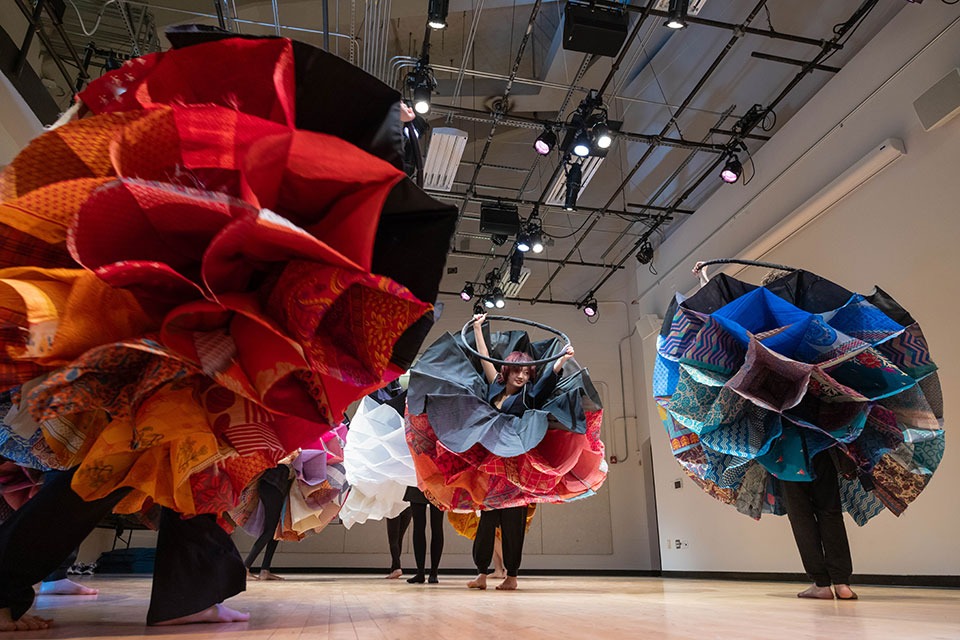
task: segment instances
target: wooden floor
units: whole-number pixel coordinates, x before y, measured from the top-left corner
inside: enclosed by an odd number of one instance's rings
[[[464,576],[442,576],[440,585],[411,585],[367,575],[290,575],[284,583],[249,583],[247,592],[228,601],[232,607],[253,613],[250,623],[223,625],[197,625],[175,628],[148,628],[143,625],[150,593],[149,577],[86,577],[79,581],[101,589],[98,597],[40,596],[37,603],[38,614],[57,619],[52,630],[2,635],[8,638],[140,638],[174,635],[198,639],[361,639],[399,638],[457,640],[501,638],[611,638],[704,639],[708,638],[849,639],[960,638],[960,590],[880,587],[860,587],[860,601],[799,601],[795,596],[801,585],[785,583],[732,582],[643,578],[521,577],[520,592],[467,591]]]

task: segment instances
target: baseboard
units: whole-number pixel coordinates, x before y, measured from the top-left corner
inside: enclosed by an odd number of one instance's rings
[[[741,581],[791,582],[809,582],[807,576],[801,573],[769,572],[695,571],[676,571],[609,569],[522,569],[523,575],[538,576],[581,576],[604,577],[660,577],[670,579],[695,579]],[[950,588],[960,588],[960,575],[915,575],[853,574],[851,582],[855,585],[904,586]],[[349,574],[382,575],[388,572],[382,568],[358,567],[274,567],[275,571],[286,574]],[[466,568],[440,569],[440,575],[474,575],[474,570]],[[410,574],[411,568],[407,567],[406,573]],[[260,569],[254,566],[255,571]]]
[[[702,571],[661,571],[663,578],[747,581],[792,582],[809,582],[809,578],[803,573],[751,572]],[[851,578],[851,584],[858,585],[906,586],[960,588],[960,575],[897,575],[875,574],[854,574]]]
[[[608,577],[659,577],[661,572],[657,570],[585,569],[521,569],[522,575],[537,576],[585,576]],[[290,574],[374,574],[385,575],[388,571],[382,568],[356,567],[291,567],[273,566],[272,570],[279,573]],[[467,568],[446,568],[439,571],[440,575],[462,575],[466,576],[475,575],[475,570]],[[405,575],[412,575],[413,568],[405,567]],[[259,567],[253,567],[253,571],[258,571]]]

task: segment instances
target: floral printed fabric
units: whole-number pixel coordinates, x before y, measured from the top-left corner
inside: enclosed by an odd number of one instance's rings
[[[185,514],[226,512],[239,505],[245,489],[263,471],[299,449],[307,450],[335,428],[349,403],[400,375],[393,349],[403,335],[406,352],[419,346],[407,331],[433,309],[398,282],[372,272],[378,226],[388,196],[405,177],[398,168],[336,136],[296,129],[294,43],[285,39],[228,39],[137,58],[91,83],[80,95],[83,116],[38,137],[3,171],[0,194],[0,390],[40,379],[21,401],[35,428],[25,435],[4,427],[0,441],[51,466],[79,466],[72,488],[85,499],[95,499],[125,485],[134,489],[117,510],[160,504]],[[331,470],[315,487],[313,475],[292,503],[291,530],[301,534],[344,484]],[[429,267],[439,283],[442,263]],[[430,239],[446,248],[448,237]],[[413,272],[423,262],[412,255]]]
[[[811,458],[817,453],[831,448],[856,468],[856,474],[841,479],[843,505],[860,526],[885,508],[899,516],[929,482],[943,454],[942,400],[934,362],[919,326],[887,294],[847,294],[845,303],[823,312],[825,295],[837,300],[844,290],[814,275],[797,272],[758,289],[726,277],[718,286],[707,285],[699,294],[673,302],[673,316],[659,337],[654,392],[675,456],[688,473],[709,494],[756,519],[764,512],[779,513],[779,481],[811,481]]]

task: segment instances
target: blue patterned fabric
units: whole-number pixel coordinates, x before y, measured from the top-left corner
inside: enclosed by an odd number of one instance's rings
[[[669,326],[665,324],[658,339],[653,391],[674,455],[706,492],[754,518],[763,513],[784,514],[780,481],[811,481],[813,456],[832,447],[839,467],[852,477],[854,467],[859,478],[840,477],[843,506],[860,526],[885,508],[897,515],[923,491],[944,453],[942,396],[927,342],[915,321],[889,295],[867,297],[850,293],[818,277],[798,277],[756,289],[728,278],[721,285],[704,288],[705,297],[676,298]],[[822,303],[828,298],[838,307],[832,309]]]

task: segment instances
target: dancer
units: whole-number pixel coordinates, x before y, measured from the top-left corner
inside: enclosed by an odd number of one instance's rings
[[[556,360],[543,377],[536,379],[536,368],[525,364],[534,360],[529,355],[515,350],[505,361],[517,364],[504,365],[499,373],[492,363],[482,360],[483,371],[489,385],[488,400],[498,411],[520,417],[526,409],[542,407],[556,386],[564,364],[576,355],[573,347],[569,344],[560,358]],[[500,528],[506,577],[502,583],[497,586],[497,590],[515,590],[518,586],[517,577],[520,566],[527,521],[526,505],[500,509],[482,511],[473,548],[473,558],[478,571],[478,576],[467,584],[469,588],[486,589],[486,580],[493,554],[497,527]],[[482,331],[482,326],[486,319],[486,314],[479,314],[474,317],[473,325],[478,354],[489,357],[489,353]]]
[[[398,516],[386,519],[387,527],[388,544],[391,556],[391,567],[386,579],[399,579],[403,574],[401,564],[402,544],[403,538],[410,523],[412,515],[411,507],[407,507]]]
[[[842,515],[845,510],[860,527],[886,508],[898,517],[931,481],[944,453],[943,402],[936,366],[919,325],[904,308],[878,287],[868,295],[857,294],[814,274],[780,265],[738,260],[717,260],[696,265],[702,288],[691,297],[676,296],[667,312],[658,340],[653,389],[674,455],[691,478],[712,496],[758,520],[764,512],[788,516],[803,565],[815,584],[797,595],[802,598],[857,600],[849,585],[853,565]],[[730,262],[768,268],[787,273],[767,276],[759,287],[722,274],[706,278],[707,264]]]
[[[456,532],[472,541],[476,539],[480,517],[479,512],[448,512],[448,519],[451,525]],[[505,579],[507,575],[503,557],[502,532],[498,527],[494,544],[493,563],[494,571],[487,576],[497,579]],[[525,534],[529,532],[536,509],[536,504],[530,504],[527,508]]]
[[[413,524],[413,541],[414,553],[417,566],[417,572],[415,576],[408,578],[407,582],[412,584],[425,583],[426,529],[427,511],[429,508],[431,539],[430,552],[431,558],[431,568],[428,582],[435,585],[439,582],[438,577],[439,565],[444,545],[443,526],[443,512],[434,505],[430,503],[419,489],[411,486],[407,488],[405,498],[411,505]]]
[[[275,537],[276,531],[280,521],[285,500],[292,483],[289,466],[281,464],[264,472],[258,482],[258,489],[259,497],[264,509],[264,518],[263,531],[254,543],[245,561],[247,579],[260,580],[281,581],[284,579],[271,572],[272,558],[279,542]],[[250,570],[261,550],[265,550],[260,570],[258,575],[252,574]]]

